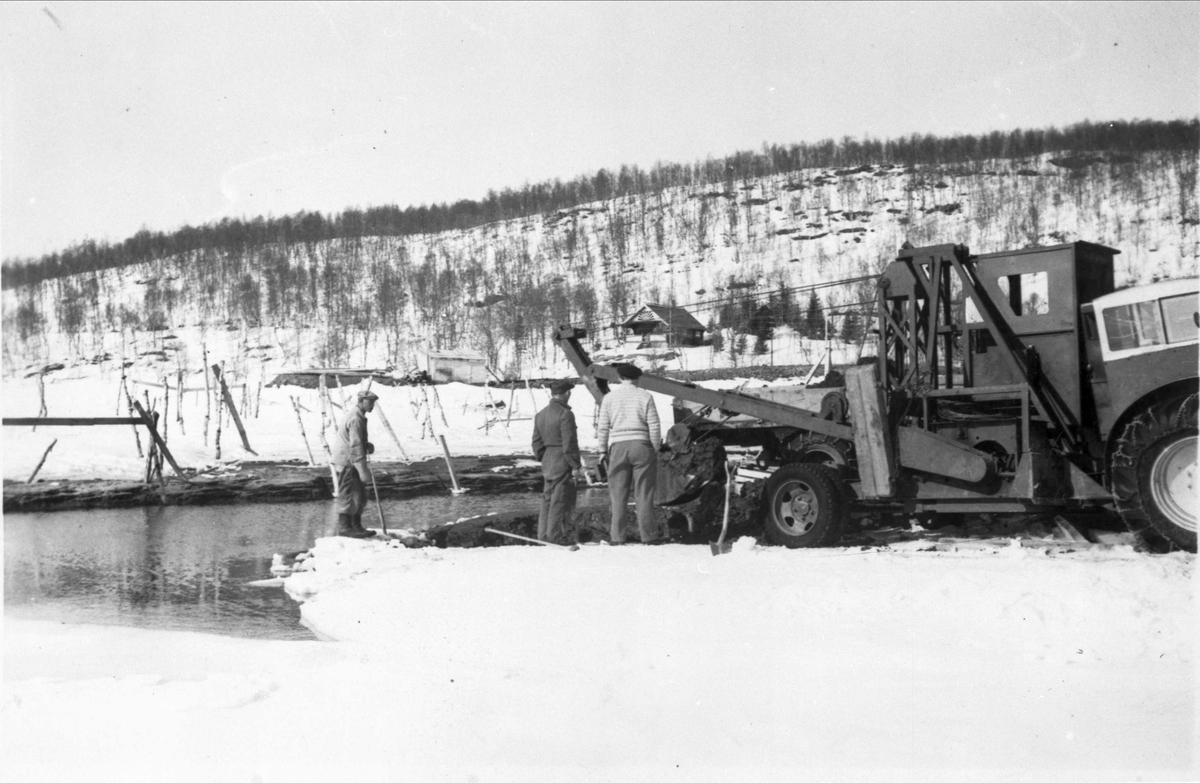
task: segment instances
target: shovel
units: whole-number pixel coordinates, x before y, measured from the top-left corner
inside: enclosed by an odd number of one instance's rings
[[[731,497],[736,469],[732,463],[726,463],[727,479],[722,528],[716,543],[710,542],[710,546],[713,556],[729,553],[732,548],[732,544],[724,540],[728,527],[730,511]]]
[[[374,494],[378,513],[382,529],[383,535],[387,537],[388,533],[381,505],[373,470],[371,473],[372,486]]]
[[[540,540],[491,528],[484,528],[484,531],[503,536],[545,546],[556,548],[565,549],[569,551],[576,551],[580,548],[576,543],[568,546]]]

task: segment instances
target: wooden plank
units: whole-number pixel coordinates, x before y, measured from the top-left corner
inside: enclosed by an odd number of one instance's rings
[[[219,364],[214,364],[211,368],[216,378],[219,383],[224,401],[231,414],[233,420],[241,438],[244,449],[252,454],[258,456],[256,452],[250,446],[245,429],[242,423],[234,402],[227,386],[222,376]]]
[[[4,426],[83,426],[106,425],[141,425],[144,421],[140,418],[118,417],[76,418],[28,417],[19,418],[4,418],[2,422]]]
[[[633,382],[636,386],[650,391],[691,400],[725,411],[731,411],[785,426],[791,426],[841,439],[850,440],[853,436],[853,429],[849,426],[822,419],[815,413],[792,406],[737,392],[711,390],[648,374],[644,374]],[[609,381],[618,379],[615,370],[593,364],[590,372]]]
[[[193,483],[184,475],[183,471],[173,457],[167,447],[154,425],[153,420],[138,401],[133,400],[132,404],[141,417],[141,423],[145,424],[155,442],[158,446],[161,452],[178,475],[187,483]]]
[[[845,374],[846,384],[846,394],[854,424],[853,434],[864,498],[889,498],[895,493],[895,463],[882,390],[876,381],[876,367],[871,364],[848,369]]]
[[[139,385],[158,388],[165,388],[169,389],[178,387],[171,387],[167,384],[150,382],[133,379],[131,382],[136,385]],[[195,388],[185,388],[181,390],[184,392],[203,392],[208,391],[207,387],[197,387]],[[244,388],[245,384],[235,384],[229,388]]]
[[[32,473],[27,483],[33,483],[45,462],[50,452],[57,443],[57,439],[54,439],[47,448]]]

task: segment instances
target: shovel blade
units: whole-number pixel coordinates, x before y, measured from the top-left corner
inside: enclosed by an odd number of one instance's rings
[[[710,542],[710,548],[713,556],[716,556],[729,553],[732,549],[732,542],[724,541],[726,542]]]

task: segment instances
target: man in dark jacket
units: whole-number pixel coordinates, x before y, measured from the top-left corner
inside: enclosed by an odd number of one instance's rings
[[[582,467],[575,418],[568,402],[573,386],[572,381],[564,380],[551,384],[551,403],[535,416],[532,449],[535,457],[541,461],[544,479],[543,499],[538,524],[538,540],[560,544],[576,502],[576,488],[574,476]]]
[[[367,439],[367,414],[371,412],[378,397],[370,390],[358,392],[356,405],[348,411],[335,430],[337,436],[332,452],[332,461],[338,473],[338,483],[335,507],[339,519],[335,535],[358,538],[374,536],[375,532],[364,529],[361,520],[367,501],[367,487],[372,479],[367,457],[374,449]]]

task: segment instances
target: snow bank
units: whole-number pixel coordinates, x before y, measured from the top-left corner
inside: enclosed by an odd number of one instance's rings
[[[295,780],[361,769],[393,779],[880,780],[1167,780],[1196,776],[1193,555],[1147,556],[1120,547],[1054,555],[1017,546],[960,552],[764,549],[742,539],[727,556],[688,546],[411,550],[378,541],[320,539],[302,570],[284,580],[308,624],[337,644],[248,641],[120,629],[8,623],[4,649],[6,755],[23,780],[79,778],[114,769],[135,777]]]

